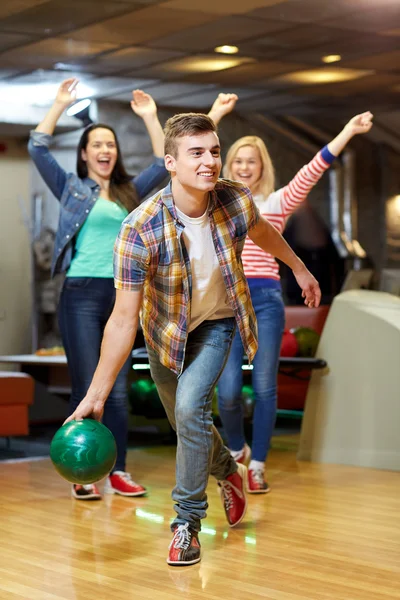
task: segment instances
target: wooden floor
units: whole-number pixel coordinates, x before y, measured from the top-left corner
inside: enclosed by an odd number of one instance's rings
[[[137,480],[149,487],[148,498],[136,499],[108,496],[102,502],[77,502],[69,496],[69,488],[54,471],[49,460],[0,464],[0,600],[149,600],[201,599],[346,600],[392,600],[400,597],[400,473],[296,462],[289,438],[284,444],[280,438],[279,446],[272,451],[269,463],[269,477],[273,490],[268,496],[249,497],[249,508],[245,521],[235,530],[227,526],[214,482],[210,480],[209,493],[210,509],[200,537],[203,551],[202,563],[186,568],[169,567],[165,561],[170,538],[169,523],[173,514],[170,494],[174,479],[174,447],[160,447],[130,451],[129,467]]]

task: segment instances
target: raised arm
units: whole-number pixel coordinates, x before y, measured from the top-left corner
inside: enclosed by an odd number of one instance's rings
[[[77,420],[89,417],[101,420],[105,403],[119,372],[132,351],[137,332],[140,306],[142,301],[143,291],[133,291],[117,290],[114,308],[105,328],[101,348],[100,359],[91,384],[84,399],[80,403],[75,411],[66,421]]]
[[[352,118],[338,135],[326,146],[319,151],[309,163],[300,169],[293,179],[283,188],[279,197],[280,206],[275,209],[285,216],[288,216],[297,209],[300,204],[306,199],[310,191],[317,183],[336,158],[342,151],[354,135],[368,132],[372,126],[372,113],[366,112]]]
[[[136,90],[132,91],[133,99],[131,103],[132,110],[143,119],[152,144],[153,153],[155,156],[155,161],[148,167],[141,172],[133,181],[140,199],[142,199],[156,187],[160,185],[168,175],[167,171],[164,164],[164,133],[158,118],[156,103],[150,95],[140,90]]]
[[[153,153],[156,157],[163,158],[164,156],[164,133],[158,118],[156,104],[152,96],[138,89],[132,92],[133,99],[131,102],[131,107],[135,114],[142,118],[148,132],[152,145]]]
[[[223,117],[231,112],[235,107],[238,97],[236,94],[232,93],[224,94],[226,93],[220,93],[214,102],[212,107],[209,112],[208,115],[214,122],[217,125]]]
[[[336,157],[340,154],[351,139],[356,135],[369,132],[373,124],[372,120],[374,115],[368,111],[355,116],[347,123],[343,129],[327,146],[330,153]]]
[[[248,235],[252,241],[267,253],[277,258],[289,266],[292,270],[297,282],[302,290],[302,295],[304,299],[304,303],[309,307],[318,307],[321,299],[321,292],[317,281],[293,251],[275,227],[268,222],[264,217],[260,216],[255,226],[249,230]]]
[[[35,129],[36,132],[52,135],[59,119],[64,111],[76,100],[76,87],[78,83],[78,80],[74,78],[70,78],[63,81],[58,90],[55,100],[53,104],[44,118]]]
[[[44,118],[30,135],[30,139],[28,145],[28,151],[43,179],[54,195],[60,200],[65,185],[67,174],[52,155],[49,149],[53,133],[59,119],[64,111],[76,98],[76,86],[79,80],[71,78],[62,82],[59,88],[54,102]]]

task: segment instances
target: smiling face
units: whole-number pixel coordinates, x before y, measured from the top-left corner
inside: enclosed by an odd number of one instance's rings
[[[231,173],[233,179],[244,183],[249,187],[251,191],[254,191],[262,175],[263,166],[258,148],[248,145],[246,145],[239,148],[233,159],[231,166]]]
[[[118,152],[115,137],[112,131],[99,127],[89,132],[86,148],[82,150],[82,158],[87,164],[88,175],[92,180],[103,179],[110,179],[117,160]]]
[[[222,166],[219,140],[217,134],[213,131],[209,131],[204,133],[179,137],[176,141],[177,149],[174,156],[168,153],[165,157],[166,167],[179,182],[182,187],[194,192],[206,193],[213,190],[220,174]]]

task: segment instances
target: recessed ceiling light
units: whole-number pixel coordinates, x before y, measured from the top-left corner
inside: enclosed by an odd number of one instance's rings
[[[215,52],[225,54],[234,54],[238,53],[239,49],[237,46],[225,45],[221,45],[223,46],[219,46],[214,49]]]
[[[188,73],[202,73],[218,71],[229,69],[246,63],[253,62],[253,59],[244,57],[215,57],[214,55],[208,56],[191,56],[169,62],[163,63],[162,68],[165,72]]]
[[[330,63],[338,62],[342,59],[341,55],[336,54],[338,55],[331,54],[333,55],[328,55],[324,56],[321,58],[322,62],[329,64]]]
[[[349,81],[361,78],[374,73],[374,71],[368,70],[345,69],[332,67],[323,67],[323,68],[304,71],[299,71],[291,73],[278,77],[277,80],[307,85],[320,84],[324,84]]]

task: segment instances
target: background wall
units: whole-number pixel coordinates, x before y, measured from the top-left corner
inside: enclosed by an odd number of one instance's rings
[[[30,213],[30,189],[29,180],[30,164],[25,143],[2,138],[0,142],[6,149],[0,155],[0,312],[0,354],[26,352],[30,350],[30,328],[31,306],[30,273],[31,274],[29,234],[25,225],[19,201],[23,204]]]
[[[33,193],[43,196],[42,223],[56,229],[58,217],[58,203],[47,189],[29,158],[26,149],[26,140],[18,141],[8,139],[0,141],[6,145],[7,151],[0,154],[0,174],[1,180],[0,203],[2,217],[0,221],[0,354],[31,352],[31,261],[29,237],[23,218],[18,198],[22,199],[29,212]],[[358,200],[358,220],[359,240],[379,273],[386,268],[400,268],[400,199],[393,199],[400,195],[400,156],[386,146],[379,146],[365,139],[357,138],[350,143],[356,157],[356,170],[355,175]],[[278,133],[262,130],[243,115],[233,114],[222,120],[219,131],[224,156],[231,142],[244,135],[255,134],[263,138],[269,148],[276,170],[276,187],[280,187],[288,182],[302,166],[312,158],[312,153],[302,150]],[[151,147],[144,125],[127,106],[104,102],[99,104],[99,121],[114,126],[120,139],[126,165],[129,172],[137,174],[152,161]],[[82,130],[56,136],[53,152],[66,170],[75,170],[76,146]],[[326,174],[309,195],[309,202],[325,224],[329,227],[328,178]],[[340,130],[344,123],[332,121],[313,124],[328,132],[333,137]],[[162,124],[170,116],[183,109],[159,109]]]
[[[395,268],[400,269],[400,155],[392,151],[385,149],[381,149],[381,161],[384,166],[383,173],[383,179],[384,211],[386,227],[385,228],[385,260],[384,258],[385,267],[393,269]]]

